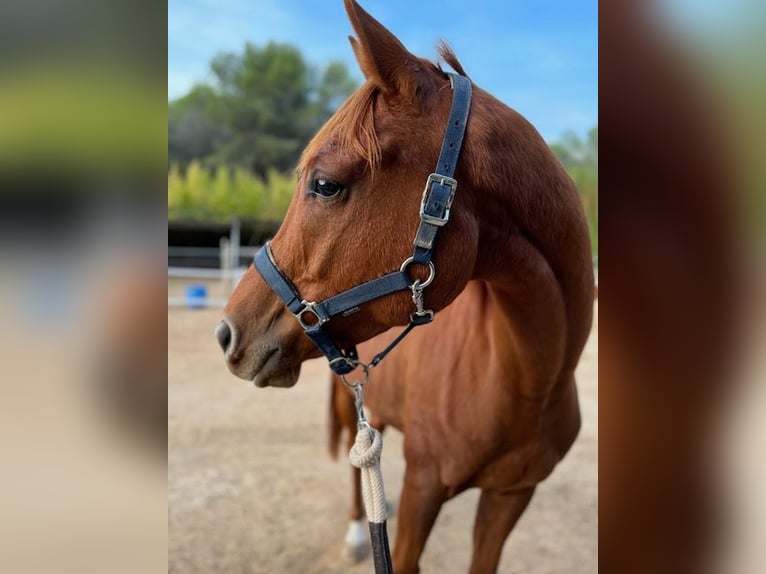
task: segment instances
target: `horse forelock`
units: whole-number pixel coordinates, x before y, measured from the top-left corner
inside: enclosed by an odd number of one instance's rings
[[[320,152],[325,145],[332,144],[335,151],[345,154],[355,153],[362,157],[371,172],[381,163],[381,145],[375,126],[373,108],[378,89],[372,82],[365,82],[330,118],[313,138],[305,149],[301,156],[298,167],[298,174],[302,173],[307,169],[308,165]]]

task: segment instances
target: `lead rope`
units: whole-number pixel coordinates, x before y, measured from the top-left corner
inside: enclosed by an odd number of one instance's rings
[[[393,574],[387,530],[387,508],[380,462],[383,444],[381,433],[370,425],[366,418],[363,407],[363,387],[367,380],[367,370],[363,382],[357,381],[352,384],[346,383],[354,391],[358,422],[358,427],[355,443],[349,453],[349,458],[352,465],[361,471],[362,494],[369,525],[373,555],[374,570],[376,574]]]

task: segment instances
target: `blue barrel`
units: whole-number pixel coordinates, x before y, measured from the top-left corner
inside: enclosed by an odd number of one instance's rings
[[[185,298],[186,306],[191,309],[201,309],[206,307],[207,290],[207,286],[203,284],[190,284],[186,286],[185,293]]]

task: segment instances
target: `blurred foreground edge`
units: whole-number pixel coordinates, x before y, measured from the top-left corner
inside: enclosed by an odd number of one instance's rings
[[[729,160],[732,152],[718,112],[710,103],[710,95],[675,45],[653,27],[646,3],[601,3],[599,19],[600,57],[601,198],[600,308],[599,455],[599,562],[603,573],[685,574],[711,571],[724,525],[711,452],[733,384],[732,352],[737,344],[741,276],[735,180]]]

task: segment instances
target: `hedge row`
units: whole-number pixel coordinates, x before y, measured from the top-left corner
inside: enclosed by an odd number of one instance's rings
[[[192,161],[183,174],[177,165],[171,165],[168,176],[168,219],[177,219],[211,221],[225,221],[235,217],[242,217],[272,220],[281,220],[284,216],[295,189],[295,179],[272,170],[264,180],[257,177],[248,170],[240,167],[222,167],[212,171],[204,167],[197,161]]]

